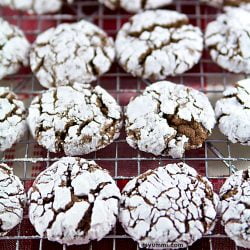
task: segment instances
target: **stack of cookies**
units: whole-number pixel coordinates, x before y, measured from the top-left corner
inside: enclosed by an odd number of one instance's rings
[[[114,39],[98,26],[85,20],[72,23],[64,23],[49,29],[38,35],[32,45],[19,28],[0,18],[0,79],[16,73],[23,67],[30,66],[31,70],[44,90],[33,99],[27,111],[24,104],[11,89],[0,86],[0,152],[9,149],[20,140],[28,129],[38,144],[50,152],[65,155],[38,175],[27,194],[20,180],[6,164],[0,164],[0,235],[5,235],[22,221],[24,206],[29,205],[29,218],[36,231],[41,237],[64,244],[86,244],[94,240],[100,240],[112,230],[118,218],[127,234],[133,238],[141,247],[163,244],[179,244],[183,247],[188,247],[203,236],[212,232],[216,222],[216,216],[221,213],[226,232],[239,246],[250,247],[249,216],[249,205],[250,179],[249,170],[240,171],[229,177],[221,189],[219,196],[213,191],[213,187],[209,180],[198,174],[196,170],[182,161],[147,171],[129,181],[121,192],[108,172],[93,162],[79,157],[104,148],[114,142],[120,135],[123,123],[125,124],[126,141],[132,148],[159,156],[182,159],[186,151],[201,148],[206,140],[212,133],[216,123],[223,134],[233,143],[250,145],[250,122],[248,118],[250,114],[250,79],[242,80],[225,90],[221,99],[217,101],[214,110],[207,96],[199,90],[169,81],[168,77],[181,75],[198,64],[203,54],[204,46],[209,50],[212,60],[225,70],[235,73],[250,74],[250,21],[249,17],[250,1],[223,0],[209,1],[213,6],[221,7],[223,12],[213,21],[207,25],[205,34],[196,26],[190,23],[187,15],[171,10],[159,9],[171,4],[172,0],[137,0],[133,1],[119,0],[99,0],[99,2],[114,11],[121,9],[134,14],[122,26]],[[115,61],[126,72],[134,76],[152,82],[140,95],[130,100],[123,115],[121,107],[112,95],[95,83],[101,76],[108,72]],[[0,5],[32,14],[57,13],[63,5],[73,4],[73,0],[27,0],[0,0]]]

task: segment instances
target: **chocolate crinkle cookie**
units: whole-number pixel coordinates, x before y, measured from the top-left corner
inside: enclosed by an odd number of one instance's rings
[[[0,17],[0,28],[1,26],[0,33],[0,79],[4,78],[5,76],[17,73],[22,66],[28,66],[28,57],[30,49],[30,44],[26,38],[23,32],[16,26],[9,23]]]
[[[109,70],[114,59],[115,55],[114,43],[112,38],[108,36],[105,32],[95,25],[89,22],[83,20],[78,22],[69,24],[61,24],[54,28],[49,29],[38,36],[31,49],[30,58],[31,69],[38,79],[41,85],[47,88],[64,85],[72,85],[75,81],[83,83],[89,83],[97,79],[97,77]]]
[[[240,143],[243,145],[250,145],[250,119],[249,121],[250,113],[250,79],[240,80],[235,86],[236,87],[231,87],[227,88],[223,94],[223,97],[217,101],[215,108],[215,113],[218,121],[218,125],[221,132],[228,137],[229,140],[234,143]]]
[[[9,88],[5,87],[0,87],[0,151],[4,151],[7,149],[11,148],[14,143],[18,142],[27,130],[26,117],[26,112],[24,104]]]
[[[103,4],[107,7],[113,10],[119,8],[121,8],[129,12],[135,13],[144,10],[151,9],[155,9],[160,8],[173,2],[171,1],[173,0],[132,0],[134,1],[128,0],[99,0],[99,2]]]
[[[124,70],[135,76],[153,80],[160,80],[164,79],[168,76],[173,76],[181,74],[190,69],[196,64],[198,63],[201,57],[203,48],[203,36],[200,29],[190,24],[187,16],[178,12],[166,10],[156,10],[154,11],[146,11],[130,18],[128,22],[124,24],[118,33],[115,44],[118,62]]]
[[[190,246],[204,235],[210,233],[214,227],[219,200],[218,195],[213,192],[212,184],[204,177],[197,174],[196,170],[183,163],[169,164],[163,167],[160,167],[154,170],[150,170],[129,181],[123,190],[120,205],[120,210],[119,219],[124,229],[134,240],[138,242],[140,247],[157,245],[164,244],[172,244],[170,243],[180,244],[184,247]]]
[[[76,244],[86,244],[93,240],[99,240],[109,233],[115,224],[118,216],[118,206],[120,198],[120,192],[114,181],[108,172],[99,167],[94,161],[87,161],[84,159],[68,157],[61,159],[39,174],[28,193],[29,211],[29,217],[38,234],[42,237],[46,237],[50,240],[69,245]]]
[[[250,169],[238,171],[227,179],[220,190],[222,225],[224,225],[226,234],[233,240],[235,241],[236,245],[241,247],[250,248],[250,231],[249,233],[250,222]]]
[[[112,96],[107,93],[104,89],[98,86],[93,88],[88,85],[76,84],[73,87],[69,86],[63,86],[56,88],[52,88],[44,92],[40,95],[34,98],[29,108],[28,123],[32,134],[37,141],[39,145],[41,145],[51,152],[63,152],[67,155],[77,155],[86,154],[97,150],[103,148],[113,142],[119,135],[122,124],[122,119],[121,108]]]
[[[213,109],[206,95],[194,89],[162,80],[146,88],[143,94],[130,101],[126,110],[126,124],[127,140],[128,144],[134,148],[157,155],[171,156],[175,158],[182,157],[186,150],[200,148],[211,132],[216,122]]]
[[[70,4],[73,3],[73,0],[0,0],[0,6],[10,7],[10,8],[15,10],[26,11],[31,14],[33,13],[40,14],[53,13],[59,11],[64,3]]]
[[[250,25],[249,12],[243,9],[237,8],[228,8],[225,13],[219,15],[216,20],[209,23],[206,29],[205,37],[205,41],[206,45],[210,51],[211,58],[215,62],[221,67],[231,72],[238,73],[250,73],[250,49],[249,51],[250,43]]]
[[[23,215],[23,209],[26,201],[26,197],[23,185],[18,177],[14,175],[12,169],[5,164],[1,163],[0,166],[0,236],[4,236],[6,234],[17,225],[22,221]]]

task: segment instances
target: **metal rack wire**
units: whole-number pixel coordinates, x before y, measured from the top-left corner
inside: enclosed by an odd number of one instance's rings
[[[29,16],[22,13],[11,11],[7,9],[0,9],[0,16],[22,28],[29,39],[33,41],[38,34],[50,27],[55,26],[63,22],[71,22],[85,18],[95,23],[114,37],[123,23],[128,19],[129,15],[121,10],[113,12],[98,4],[97,0],[76,0],[73,6],[68,9],[63,9],[61,13],[55,15]],[[231,145],[219,132],[215,131],[213,136],[207,141],[202,149],[194,151],[187,152],[182,160],[194,167],[202,174],[208,177],[213,183],[217,192],[225,177],[238,168],[246,167],[250,158],[245,147]],[[103,167],[109,170],[119,186],[123,186],[126,181],[150,168],[154,168],[163,164],[178,161],[169,158],[157,157],[132,149],[126,144],[124,130],[119,139],[111,145],[104,149],[83,157],[93,159]],[[102,249],[139,249],[137,245],[124,233],[119,224],[104,240],[79,247],[68,247],[59,245],[40,238],[29,223],[26,210],[23,222],[7,236],[0,237],[0,249],[30,250],[35,249]],[[12,149],[0,154],[0,162],[5,162],[14,168],[14,172],[21,177],[27,190],[39,172],[61,156],[47,152],[36,144],[28,133],[23,140],[15,145]],[[168,79],[175,82],[194,87],[208,94],[212,101],[218,98],[227,85],[244,76],[227,73],[215,65],[205,51],[201,62],[190,71],[180,76]],[[111,71],[96,81],[113,95],[122,106],[126,105],[131,97],[137,95],[150,83],[133,77],[121,70],[119,66],[115,64]],[[185,13],[189,16],[192,23],[198,26],[203,30],[208,22],[214,19],[219,11],[213,8],[201,5],[198,0],[177,0],[168,8]],[[43,89],[27,68],[18,74],[1,81],[0,84],[8,86],[24,100],[28,105],[31,99]],[[205,237],[187,249],[239,249],[225,236],[219,222],[213,234]]]

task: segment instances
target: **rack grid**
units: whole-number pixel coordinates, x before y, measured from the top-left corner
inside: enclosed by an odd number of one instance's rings
[[[207,176],[213,182],[216,192],[227,177],[238,168],[245,168],[250,160],[246,147],[231,144],[216,130],[201,149],[187,152],[182,159],[172,159],[164,157],[156,157],[133,149],[128,146],[125,139],[125,133],[123,128],[120,138],[103,150],[84,156],[84,158],[94,160],[103,167],[108,169],[121,188],[129,179],[149,169],[157,166],[182,160],[196,168],[200,174]],[[0,8],[0,16],[23,29],[28,38],[32,42],[38,34],[50,27],[55,26],[63,22],[72,22],[82,19],[90,20],[102,28],[110,35],[114,37],[122,25],[131,16],[121,10],[113,12],[105,8],[95,0],[76,0],[72,7],[64,7],[59,14],[51,15],[29,15],[4,8]],[[41,239],[35,232],[28,219],[27,209],[26,209],[23,222],[6,236],[0,238],[0,249],[8,250],[59,249],[88,249],[92,250],[99,249],[103,250],[108,249],[140,249],[126,234],[118,223],[116,227],[109,235],[99,242],[93,242],[89,245],[69,247],[50,242],[45,239]],[[37,174],[63,155],[49,153],[36,144],[28,132],[24,138],[11,149],[0,154],[0,162],[4,162],[13,167],[15,174],[19,175],[27,190]],[[201,62],[191,70],[180,76],[167,78],[171,81],[193,87],[207,94],[213,103],[219,97],[227,86],[247,76],[233,74],[226,72],[214,64],[205,50]],[[96,82],[110,92],[117,100],[124,108],[130,99],[140,93],[150,82],[134,78],[122,70],[118,65],[114,64],[111,70]],[[200,4],[199,0],[176,0],[168,8],[187,14],[192,24],[197,25],[204,31],[207,23],[214,19],[220,10]],[[32,98],[43,90],[35,78],[27,68],[17,74],[0,81],[1,86],[8,86],[25,101],[28,106]],[[187,249],[228,249],[239,249],[225,234],[218,219],[217,226],[212,234],[205,237]]]

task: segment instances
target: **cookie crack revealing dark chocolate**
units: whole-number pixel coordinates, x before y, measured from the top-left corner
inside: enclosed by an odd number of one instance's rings
[[[145,64],[148,57],[152,55],[152,53],[156,51],[156,50],[160,50],[171,44],[176,43],[177,43],[181,40],[179,39],[169,39],[171,40],[166,43],[163,43],[159,46],[154,46],[154,44],[151,45],[153,45],[153,49],[150,45],[149,48],[142,54],[141,54],[138,60],[139,65],[142,65],[143,69],[143,73],[144,75],[145,68]],[[151,76],[148,78],[152,79],[155,77]],[[164,70],[163,66],[162,69],[163,70]],[[126,65],[128,62],[127,60]],[[179,65],[175,66],[178,67],[178,66]],[[156,78],[157,80],[157,77]]]
[[[250,3],[250,1],[248,0],[224,0],[224,5],[229,6],[236,6],[236,7],[241,5],[242,4]]]
[[[19,178],[13,174],[13,170],[6,165],[2,163],[0,166],[0,180],[1,178],[0,187],[0,236],[4,236],[18,224],[20,223],[23,217],[23,209],[25,205],[26,199],[24,188]]]
[[[90,193],[93,194],[94,198],[94,201],[91,202],[87,201],[89,202],[89,206],[85,214],[81,220],[78,224],[77,229],[82,230],[84,233],[85,236],[91,227],[91,223],[92,215],[94,213],[92,213],[95,201],[98,196],[106,185],[110,185],[112,183],[110,182],[101,182],[103,183],[99,183],[97,187],[94,189],[90,190]],[[117,196],[115,199],[119,199]],[[112,196],[111,198],[113,198]],[[105,200],[107,200],[106,198]]]
[[[229,61],[239,57],[246,59],[249,59],[250,57],[250,56],[246,57],[247,56],[243,55],[241,48],[241,37],[237,37],[236,42],[235,40],[235,45],[232,52],[232,48],[225,48],[226,47],[220,48],[221,44],[219,42],[215,44],[208,46],[208,49],[217,51],[218,55],[217,54],[216,60],[218,60],[220,56],[228,56]],[[246,30],[242,30],[242,32],[245,32],[250,39],[250,37],[249,32]],[[209,36],[206,38],[211,38],[212,36],[216,36],[216,34],[213,34]],[[224,39],[229,40],[229,37],[227,36],[224,37],[226,38]],[[219,34],[221,33],[216,33]],[[226,51],[224,50],[226,49]],[[229,53],[230,51],[230,55]]]
[[[125,187],[122,192],[122,196],[120,206],[120,214],[119,218],[125,231],[141,246],[145,243],[181,243],[188,247],[205,234],[209,233],[213,229],[216,218],[217,209],[219,202],[218,196],[213,192],[211,183],[206,179],[198,175],[196,171],[184,163],[177,164],[169,164],[163,167],[160,167],[154,170],[150,170],[139,176],[131,180]]]
[[[157,27],[168,29],[172,28],[174,29],[178,29],[185,25],[188,25],[189,23],[188,19],[183,19],[172,23],[164,24],[157,23],[147,27],[143,27],[143,29],[139,31],[133,32],[128,32],[128,36],[139,38],[143,32],[153,32]],[[133,24],[133,20],[130,21],[131,25]]]
[[[22,118],[23,118],[23,115],[21,114],[16,114],[16,110],[17,111],[19,107],[15,105],[11,111],[7,113],[6,114],[4,118],[2,119],[0,119],[0,122],[3,122],[14,115],[16,115]],[[22,113],[25,114],[25,112]]]
[[[243,8],[226,8],[225,13],[218,15],[217,19],[208,24],[206,29],[205,36],[205,44],[209,49],[212,60],[216,62],[219,66],[231,72],[238,73],[249,73],[250,58],[247,47],[250,43],[250,31],[249,12]]]
[[[4,78],[5,76],[17,73],[22,66],[28,66],[28,56],[30,49],[30,44],[26,38],[23,32],[16,26],[11,24],[4,20],[5,19],[0,18],[0,23],[1,29],[0,34],[1,38],[0,47],[1,54],[0,63],[0,79]]]
[[[32,70],[35,74],[41,84],[45,87],[72,85],[76,82],[84,84],[92,82],[99,76],[108,71],[113,61],[115,56],[113,39],[95,25],[83,20],[79,22],[70,24],[60,24],[58,27],[49,29],[40,35],[35,42],[32,50],[30,54],[30,62]]]
[[[118,60],[120,65],[128,72],[135,76],[147,79],[153,79],[157,80],[164,79],[169,75],[173,76],[184,72],[194,66],[199,60],[203,47],[203,40],[202,33],[198,27],[195,27],[190,24],[187,16],[174,11],[160,10],[154,11],[146,11],[132,17],[128,22],[123,25],[118,34],[115,42]],[[146,24],[144,21],[146,19]]]
[[[166,118],[168,122],[169,125],[177,131],[177,136],[180,136],[185,135],[189,140],[185,145],[185,150],[194,149],[200,147],[210,134],[208,130],[204,128],[203,124],[196,122],[193,118],[191,122],[181,119],[176,115],[167,115]]]
[[[19,100],[17,96],[12,92],[8,89],[10,88],[0,87],[0,117],[1,117],[0,121],[1,125],[0,138],[0,151],[3,151],[9,148],[11,148],[14,143],[18,142],[23,135],[26,131],[26,111],[23,102]]]
[[[138,63],[140,65],[143,67],[142,74],[146,73],[145,72],[147,59],[154,53],[158,50],[167,50],[168,47],[173,45],[174,43],[177,44],[181,41],[183,40],[183,38],[175,39],[174,40],[173,35],[178,27],[178,26],[181,27],[183,26],[176,25],[175,30],[170,32],[170,36],[169,41],[161,43],[160,45],[155,45],[150,39],[146,40],[144,39],[141,41],[147,41],[148,49],[139,56]],[[156,81],[158,77],[153,74],[148,77],[150,79],[156,79]],[[180,65],[180,63],[177,63],[174,71],[178,70],[177,69]],[[161,73],[163,76],[164,72],[164,68],[162,65]],[[175,54],[176,62],[178,58],[178,54],[173,53],[174,56]],[[194,39],[190,38],[184,38],[187,40],[194,41]],[[186,64],[187,67],[191,66],[189,64],[185,62],[180,62]],[[157,27],[163,27],[165,26],[157,25],[152,31]],[[126,65],[128,64],[129,60],[129,58],[128,58],[125,64]],[[139,38],[141,34],[138,34],[138,38]],[[145,31],[144,29],[141,33]],[[194,30],[190,30],[191,32]],[[184,31],[187,32],[187,30]]]
[[[131,197],[139,192],[140,193],[138,189],[143,183],[143,182],[148,181],[148,178],[146,177],[154,175],[157,182],[161,182],[162,183],[159,176],[151,170],[147,172],[138,178],[139,181],[136,183],[134,188],[129,193],[125,192],[124,193],[127,197]],[[156,222],[154,216],[151,220],[150,225],[150,229],[146,231],[145,235],[143,236],[141,236],[140,240],[142,240],[146,239],[151,232],[153,227],[153,226],[157,224],[159,219],[162,218],[171,218],[166,214],[163,215],[158,217],[157,216]],[[147,204],[151,206],[152,206],[151,213],[151,215],[154,209],[155,209],[159,211],[164,211],[167,213],[168,211],[164,209],[159,209],[143,195],[140,195],[140,196],[144,201]],[[174,188],[168,188],[160,193],[157,197],[158,198],[160,198],[164,193],[167,197],[168,195],[166,194]],[[134,224],[130,227],[134,228],[137,226],[138,222],[143,221],[143,219],[138,219],[138,220],[134,222]],[[176,226],[174,221],[172,221],[175,228],[179,233],[180,235],[181,233],[180,232]],[[133,209],[129,209],[130,213],[130,217],[131,219],[133,218],[132,215]],[[177,239],[181,237],[181,235],[180,236],[170,242],[175,242],[176,240]],[[187,244],[187,243],[185,240],[184,242]],[[124,206],[124,202],[122,205]],[[178,218],[175,219],[179,220]],[[179,196],[180,198],[180,193]]]
[[[246,145],[250,144],[249,124],[247,119],[244,118],[249,116],[250,110],[249,100],[250,92],[248,88],[249,82],[249,78],[244,80],[238,81],[234,87],[227,88],[223,94],[223,97],[216,102],[215,109],[216,117],[218,122],[219,128],[222,133],[227,136],[230,141],[234,143],[238,142],[242,144],[242,145]]]
[[[116,222],[116,218],[118,213],[118,205],[120,198],[120,193],[118,188],[110,175],[106,171],[102,169],[93,161],[86,161],[85,159],[68,157],[69,158],[62,158],[50,167],[43,171],[35,181],[33,186],[29,191],[29,198],[30,204],[29,211],[30,219],[35,228],[41,236],[46,237],[50,240],[70,245],[73,244],[85,244],[92,240],[99,240],[107,234],[112,228]],[[101,209],[103,215],[99,215]],[[59,195],[64,195],[63,199]]]
[[[89,86],[85,88],[68,87],[60,87],[46,91],[34,99],[29,109],[28,123],[34,136],[40,145],[45,146],[50,152],[63,152],[68,155],[78,155],[91,152],[104,147],[112,142],[118,137],[122,122],[121,108],[111,96],[100,87],[93,88]],[[48,139],[50,142],[47,147]]]
[[[235,242],[237,246],[248,248],[250,247],[249,222],[249,217],[248,215],[250,210],[249,193],[249,184],[250,180],[249,175],[249,169],[238,171],[227,178],[227,179],[220,189],[221,207],[221,213],[222,217],[221,224],[225,227],[225,231],[228,236]],[[238,226],[240,224],[240,231],[238,227]]]
[[[159,89],[153,86],[146,89],[142,96],[140,96],[131,101],[128,107],[126,115],[126,124],[127,140],[130,145],[144,151],[156,154],[157,155],[173,155],[170,150],[174,146],[173,141],[177,146],[180,142],[184,150],[187,150],[199,148],[211,133],[211,131],[207,125],[201,120],[205,120],[206,112],[211,112],[213,123],[215,125],[215,117],[211,106],[209,102],[205,105],[201,105],[198,96],[204,94],[198,93],[194,94],[194,90],[187,88],[185,89],[186,95],[185,97],[178,96],[178,91],[171,87],[169,82],[160,82],[155,84],[155,86],[160,85]],[[158,139],[162,140],[161,149],[157,154],[152,151],[155,150],[153,141],[156,140],[152,138],[152,145],[148,143],[148,139],[156,133],[158,134],[162,133],[162,139],[159,135]],[[186,118],[182,115],[187,106],[189,111],[191,109],[190,103],[191,103],[195,112],[191,112]],[[165,131],[169,130],[169,133],[158,131],[158,125],[162,130],[165,126]],[[210,105],[209,110],[205,111],[203,110],[207,104]],[[148,110],[142,106],[144,101],[148,106]],[[145,116],[143,115],[144,111],[139,113],[140,109],[145,109]],[[142,122],[148,125],[144,127],[141,126]],[[173,107],[168,107],[168,103],[173,104]],[[137,117],[132,113],[136,110]],[[147,141],[145,145],[140,142]],[[201,119],[197,119],[199,116],[204,118]],[[155,141],[155,145],[160,142]],[[163,92],[166,90],[167,94]],[[195,96],[197,94],[197,101]],[[149,137],[146,139],[146,135]]]
[[[230,94],[232,95],[227,95],[222,98],[225,99],[235,98],[239,103],[240,104],[244,107],[242,108],[246,110],[249,109],[250,109],[250,107],[246,107],[245,105],[246,105],[243,100],[241,100],[239,96],[237,95],[239,94]],[[240,88],[243,93],[244,91],[246,95],[250,95],[250,93],[245,90],[245,89],[241,87],[237,87]]]
[[[24,108],[23,111],[17,103],[16,104],[17,100],[17,96],[13,93],[9,91],[5,91],[7,92],[0,94],[0,98],[3,99],[7,99],[9,103],[9,104],[13,105],[13,107],[10,111],[5,114],[4,118],[0,119],[0,122],[3,122],[7,120],[11,117],[15,115],[16,116],[21,117],[20,122],[26,119],[26,112]],[[4,108],[3,109],[4,111]]]

